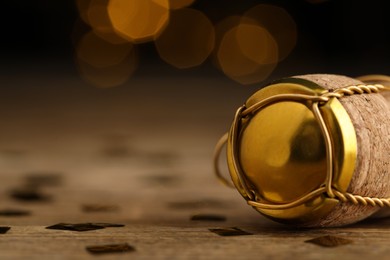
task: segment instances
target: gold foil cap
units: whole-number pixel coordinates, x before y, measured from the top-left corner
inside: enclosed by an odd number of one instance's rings
[[[357,142],[354,127],[349,116],[339,101],[337,96],[312,82],[301,79],[289,78],[274,83],[253,94],[237,112],[227,141],[227,157],[229,170],[235,187],[251,206],[266,216],[280,222],[299,224],[320,218],[328,214],[339,201],[333,192],[346,193],[354,171],[357,154]]]

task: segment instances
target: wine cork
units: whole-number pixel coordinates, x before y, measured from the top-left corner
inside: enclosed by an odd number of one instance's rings
[[[390,94],[385,93],[387,100],[381,94],[375,93],[367,94],[346,96],[340,99],[340,101],[350,118],[355,129],[357,141],[357,158],[355,168],[352,179],[346,192],[369,197],[386,198],[390,196],[390,112],[389,106]],[[351,203],[339,203],[329,214],[319,219],[303,224],[306,226],[340,226],[357,222],[368,217],[379,210],[380,208],[367,205],[355,205]],[[297,76],[296,78],[306,79],[315,83],[328,90],[341,88],[352,85],[364,84],[362,82],[345,76],[320,74]]]

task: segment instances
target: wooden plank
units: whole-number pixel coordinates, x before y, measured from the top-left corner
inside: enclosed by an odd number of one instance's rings
[[[253,89],[240,89],[222,80],[206,79],[141,79],[133,82],[128,86],[104,91],[86,87],[75,78],[53,79],[44,78],[35,80],[33,85],[16,79],[13,83],[19,88],[11,89],[0,97],[0,115],[2,122],[0,133],[0,194],[2,198],[0,210],[9,209],[29,210],[30,216],[0,216],[0,226],[12,227],[6,234],[0,234],[0,259],[36,259],[49,258],[72,259],[88,259],[97,257],[86,250],[86,246],[127,243],[135,248],[134,252],[106,254],[103,258],[169,259],[176,258],[210,259],[285,258],[331,258],[358,259],[367,258],[386,259],[389,254],[390,219],[372,220],[352,226],[334,229],[296,229],[277,224],[264,218],[248,206],[236,191],[221,186],[213,175],[211,163],[213,147],[220,134],[227,130],[235,107],[241,104]],[[23,187],[31,182],[31,176],[41,176],[41,184],[35,183],[39,191],[52,196],[50,201],[20,201],[10,197],[10,190]],[[60,222],[73,223],[99,222],[125,224],[124,228],[108,228],[83,232],[44,229]],[[304,242],[327,234],[352,240],[351,244],[330,248]],[[209,229],[236,227],[253,235],[224,237],[213,233]],[[197,214],[216,214],[226,217],[226,221],[191,221],[191,217]],[[84,205],[114,206],[114,210],[86,211]],[[60,176],[58,184],[42,181],[44,175]]]

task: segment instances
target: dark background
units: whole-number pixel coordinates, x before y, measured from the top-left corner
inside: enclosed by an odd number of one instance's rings
[[[373,73],[388,74],[388,68],[390,64],[390,22],[388,18],[389,4],[384,1],[371,0],[367,1],[342,1],[338,0],[318,1],[297,0],[293,1],[225,0],[197,0],[191,7],[201,10],[214,22],[234,14],[241,14],[254,5],[261,3],[271,3],[285,8],[295,20],[298,30],[298,42],[292,53],[278,65],[271,77],[276,77],[307,73],[336,73],[354,76]],[[77,71],[74,65],[74,47],[72,41],[74,26],[78,19],[77,9],[73,0],[15,0],[2,2],[0,20],[1,27],[0,54],[0,74],[13,74],[22,75],[32,73],[68,73],[76,75]],[[175,69],[164,63],[158,56],[152,43],[140,44],[140,65],[134,76],[191,76],[200,74],[219,77],[224,75],[207,62],[198,68],[183,70]]]

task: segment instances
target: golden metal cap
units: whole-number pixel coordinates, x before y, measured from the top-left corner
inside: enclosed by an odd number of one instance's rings
[[[331,95],[328,91],[312,82],[303,79],[289,78],[274,83],[254,93],[238,111],[229,134],[227,145],[227,157],[229,169],[234,185],[243,197],[258,211],[264,215],[279,222],[299,224],[320,218],[328,214],[339,201],[332,194],[334,189],[342,193],[346,192],[354,172],[357,153],[357,142],[354,128],[349,116],[337,98]]]

